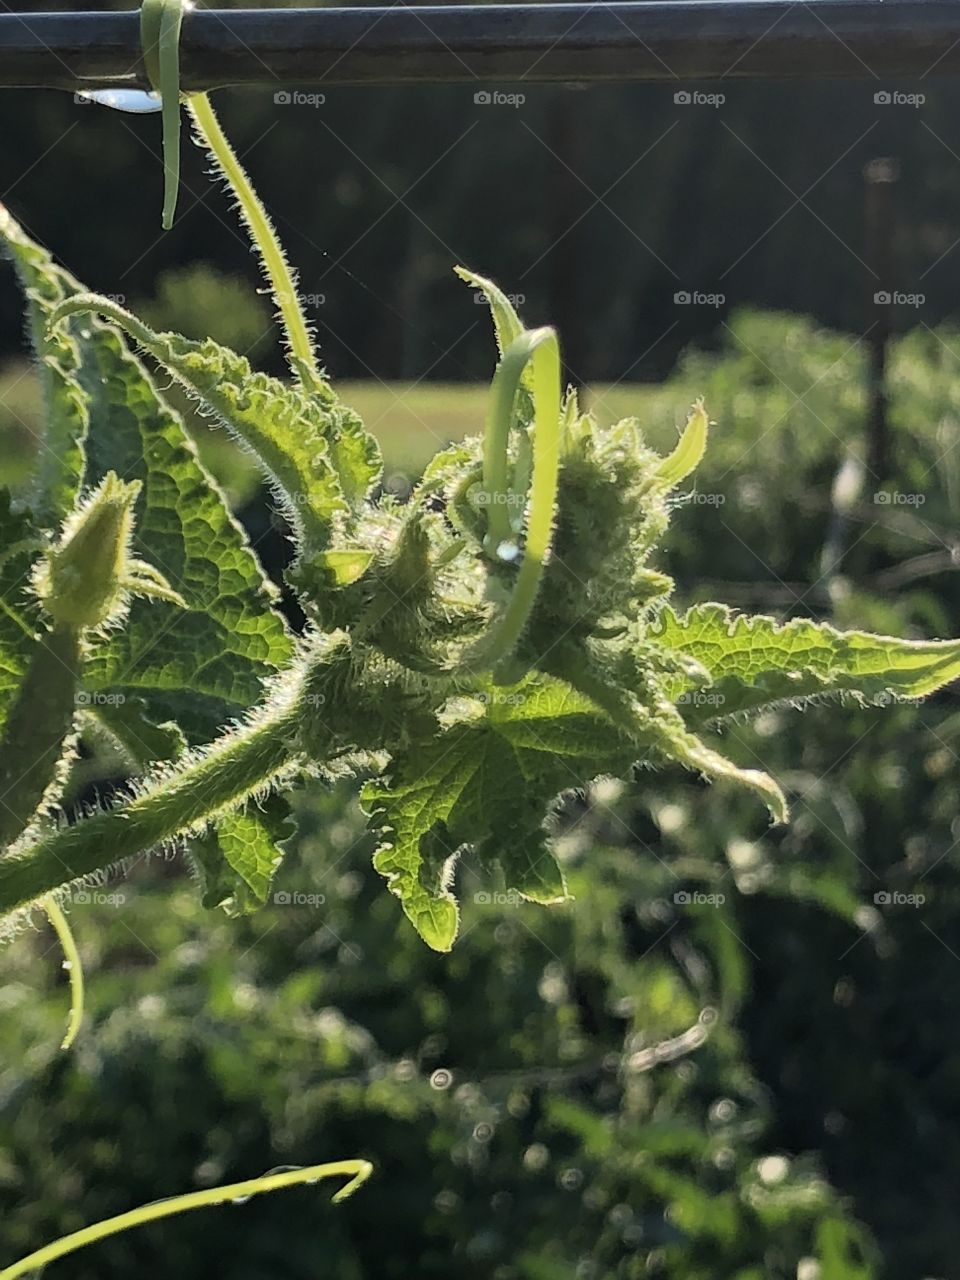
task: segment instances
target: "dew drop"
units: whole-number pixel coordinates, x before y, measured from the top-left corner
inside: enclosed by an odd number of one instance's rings
[[[516,542],[511,540],[505,540],[498,545],[496,552],[498,558],[508,563],[514,562],[520,555],[520,548]]]
[[[105,89],[81,91],[74,95],[76,101],[91,102],[124,112],[137,114],[156,113],[162,109],[161,97],[154,93],[140,90],[108,88]]]
[[[239,1206],[244,1205],[252,1199],[252,1195],[245,1195],[232,1198],[230,1202],[232,1205]]]
[[[73,966],[72,961],[68,960],[63,960],[61,966],[64,971],[71,971]]]

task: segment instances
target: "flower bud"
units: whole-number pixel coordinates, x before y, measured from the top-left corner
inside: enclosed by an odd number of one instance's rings
[[[45,609],[54,621],[76,631],[99,626],[112,620],[124,603],[130,546],[134,523],[134,506],[141,487],[140,481],[123,482],[114,472],[109,472],[90,496],[67,518],[59,541],[48,553],[36,576],[35,587]]]

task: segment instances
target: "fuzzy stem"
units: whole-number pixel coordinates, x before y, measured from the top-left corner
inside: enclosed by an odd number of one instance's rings
[[[72,881],[104,869],[121,860],[179,836],[228,806],[239,804],[258,788],[274,780],[296,757],[292,743],[303,717],[299,698],[294,698],[215,744],[202,757],[118,808],[82,819],[74,825],[43,836],[0,862],[0,916],[9,913]]]
[[[19,836],[39,807],[61,761],[65,741],[71,730],[77,706],[76,693],[81,666],[81,644],[78,632],[67,625],[59,625],[41,638],[0,737],[0,851]]]
[[[294,374],[312,390],[319,390],[325,385],[319,371],[307,324],[300,304],[296,281],[287,261],[275,229],[251,182],[224,133],[208,96],[202,93],[190,96],[187,103],[200,139],[207,148],[239,203],[241,214],[259,254],[277,306],[289,347],[289,363]]]

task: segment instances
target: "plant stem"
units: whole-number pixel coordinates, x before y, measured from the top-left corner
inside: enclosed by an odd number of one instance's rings
[[[121,860],[179,836],[226,807],[239,804],[260,787],[274,780],[297,756],[293,743],[304,714],[298,697],[222,739],[196,761],[117,808],[88,817],[74,825],[48,834],[0,862],[0,915],[14,911],[69,882],[104,869]]]
[[[200,139],[207,148],[225,180],[238,199],[241,214],[260,257],[278,309],[289,348],[288,359],[294,374],[315,392],[326,386],[320,373],[306,321],[300,303],[296,280],[285,256],[275,229],[247,174],[223,131],[208,95],[200,93],[189,97],[187,104]]]

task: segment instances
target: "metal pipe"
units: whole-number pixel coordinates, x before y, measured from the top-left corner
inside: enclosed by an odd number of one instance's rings
[[[198,9],[185,14],[182,38],[183,88],[195,90],[230,85],[300,86],[459,82],[476,85],[537,82],[696,81],[736,78],[910,77],[960,71],[960,4],[955,0],[825,0],[821,4],[785,0],[642,0],[638,3],[490,4],[417,7],[213,10]],[[110,86],[147,87],[140,55],[138,12],[0,13],[0,87],[41,86],[73,90]]]

